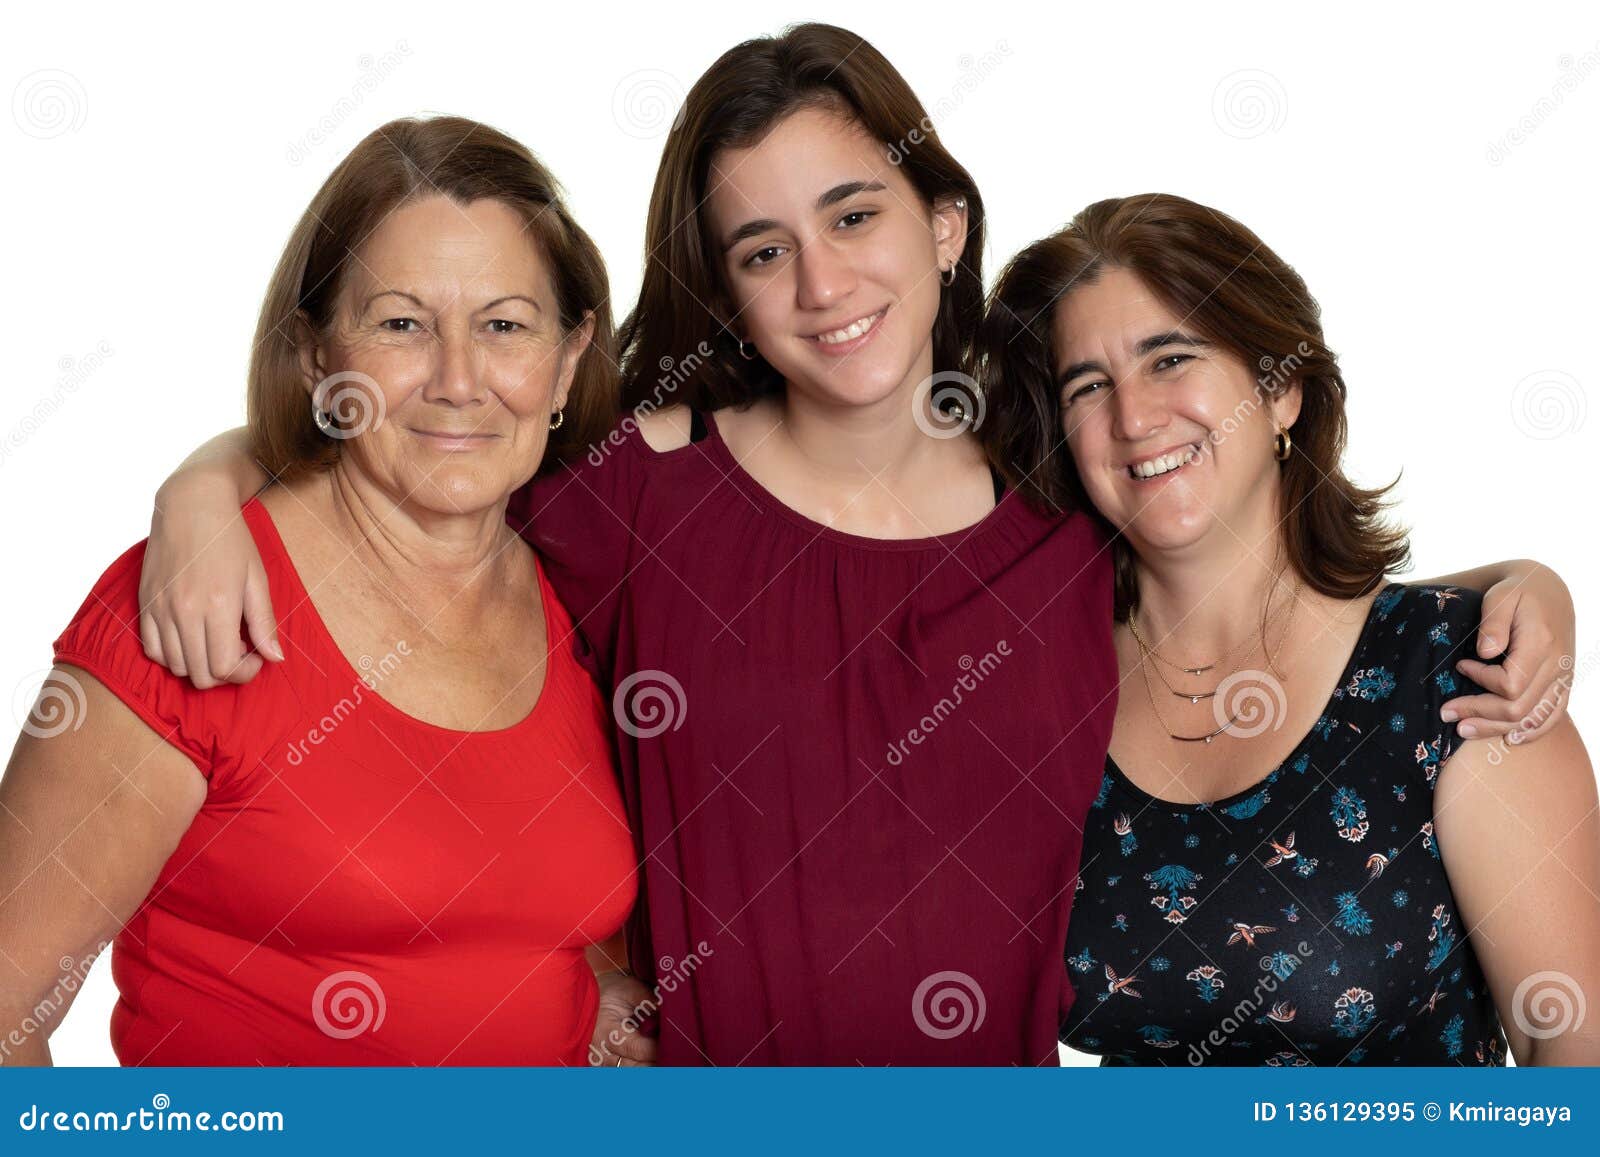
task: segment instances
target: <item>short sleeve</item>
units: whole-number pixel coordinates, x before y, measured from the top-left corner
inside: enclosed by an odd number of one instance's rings
[[[228,686],[206,691],[196,689],[186,678],[175,675],[145,655],[138,628],[138,588],[146,544],[142,542],[129,549],[105,571],[53,645],[55,663],[78,667],[96,678],[170,744],[183,752],[214,785],[217,773],[236,762],[220,740],[219,718],[238,689]]]
[[[1458,696],[1482,694],[1485,689],[1454,668],[1459,659],[1476,657],[1475,641],[1482,608],[1482,593],[1461,587],[1408,585],[1392,587],[1379,597],[1373,612],[1379,617],[1378,655],[1369,656],[1368,681],[1375,691],[1389,683],[1399,686],[1391,704],[1378,703],[1381,717],[1375,721],[1398,757],[1414,762],[1431,788],[1436,784],[1439,770],[1463,741],[1455,723],[1447,723],[1439,717],[1443,703]],[[1385,678],[1382,667],[1385,653],[1394,655],[1394,678]]]
[[[512,495],[506,520],[539,554],[553,588],[572,617],[576,630],[574,654],[601,686],[609,688],[626,578],[632,567],[637,540],[634,530],[644,471],[642,436],[629,416],[582,458],[539,477]]]

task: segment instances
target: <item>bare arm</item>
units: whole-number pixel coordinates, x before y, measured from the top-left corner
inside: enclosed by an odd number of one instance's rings
[[[1569,589],[1555,571],[1534,560],[1505,560],[1418,583],[1457,586],[1484,592],[1482,621],[1478,633],[1475,658],[1462,658],[1456,669],[1485,688],[1487,694],[1454,698],[1442,705],[1446,722],[1461,719],[1462,735],[1480,738],[1515,734],[1514,742],[1530,741],[1549,733],[1565,717],[1576,639],[1575,610]],[[1483,662],[1504,652],[1501,664]]]
[[[1600,828],[1594,771],[1572,721],[1563,719],[1537,747],[1509,745],[1499,740],[1468,741],[1443,766],[1434,796],[1435,833],[1462,921],[1482,965],[1518,1065],[1600,1065],[1600,1022],[1578,1011],[1600,988]]]
[[[145,897],[206,797],[206,781],[186,755],[167,743],[91,675],[76,668],[58,666],[47,683],[73,703],[72,727],[32,716],[14,750],[0,786],[0,964],[0,1040],[7,1064],[51,1064],[47,1040],[66,1014],[91,958],[112,940]]]
[[[283,660],[266,576],[251,535],[240,514],[240,506],[271,480],[251,456],[248,430],[238,427],[214,438],[196,450],[159,489],[140,584],[140,633],[146,656],[203,689],[222,682],[245,683],[254,678],[265,660]],[[247,651],[239,633],[242,618],[256,651]]]

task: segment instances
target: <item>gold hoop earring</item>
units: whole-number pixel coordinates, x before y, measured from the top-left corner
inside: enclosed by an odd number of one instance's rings
[[[559,429],[564,423],[564,408],[558,408],[554,413],[549,423],[549,429],[553,431]]]
[[[956,266],[954,262],[950,268],[941,271],[940,278],[942,284],[947,287],[952,285],[956,276]]]
[[[1280,427],[1275,434],[1274,443],[1274,450],[1275,458],[1280,462],[1288,459],[1291,453],[1292,443],[1288,430]]]

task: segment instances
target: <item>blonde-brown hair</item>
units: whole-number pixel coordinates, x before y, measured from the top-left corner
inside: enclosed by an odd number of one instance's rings
[[[464,206],[483,197],[499,201],[521,214],[545,258],[556,295],[561,329],[570,334],[588,315],[593,317],[593,335],[575,370],[560,429],[552,431],[540,472],[579,454],[609,431],[616,408],[615,343],[606,270],[597,247],[570,215],[556,180],[525,146],[489,126],[458,116],[395,119],[373,131],[344,158],[318,191],[295,228],[273,274],[260,312],[248,377],[248,423],[255,456],[266,471],[278,480],[331,465],[338,458],[340,442],[325,436],[316,425],[305,386],[297,342],[303,338],[300,312],[318,333],[330,327],[348,266],[361,246],[388,214],[418,198],[441,194]]]

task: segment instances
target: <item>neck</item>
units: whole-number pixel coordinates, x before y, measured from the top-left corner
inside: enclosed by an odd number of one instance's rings
[[[327,509],[326,525],[349,550],[349,557],[406,608],[411,610],[426,624],[439,617],[447,621],[456,611],[473,618],[478,608],[503,586],[518,556],[506,546],[513,541],[504,520],[505,500],[478,512],[445,512],[428,509],[391,493],[344,457],[326,473],[326,481],[315,487]]]
[[[913,404],[928,405],[928,398],[917,399],[917,390],[932,374],[931,338],[908,374],[892,393],[867,405],[833,402],[789,387],[779,404],[784,435],[813,470],[858,489],[874,479],[892,489],[900,482],[932,467],[943,471],[953,449],[972,450],[969,438],[931,438],[912,417]]]
[[[1284,554],[1281,537],[1271,525],[1253,537],[1242,540],[1221,528],[1206,541],[1180,551],[1140,551],[1137,560],[1139,606],[1135,614],[1142,639],[1169,660],[1189,667],[1215,663],[1242,645],[1245,638],[1261,631],[1267,618],[1286,612],[1297,582]]]

